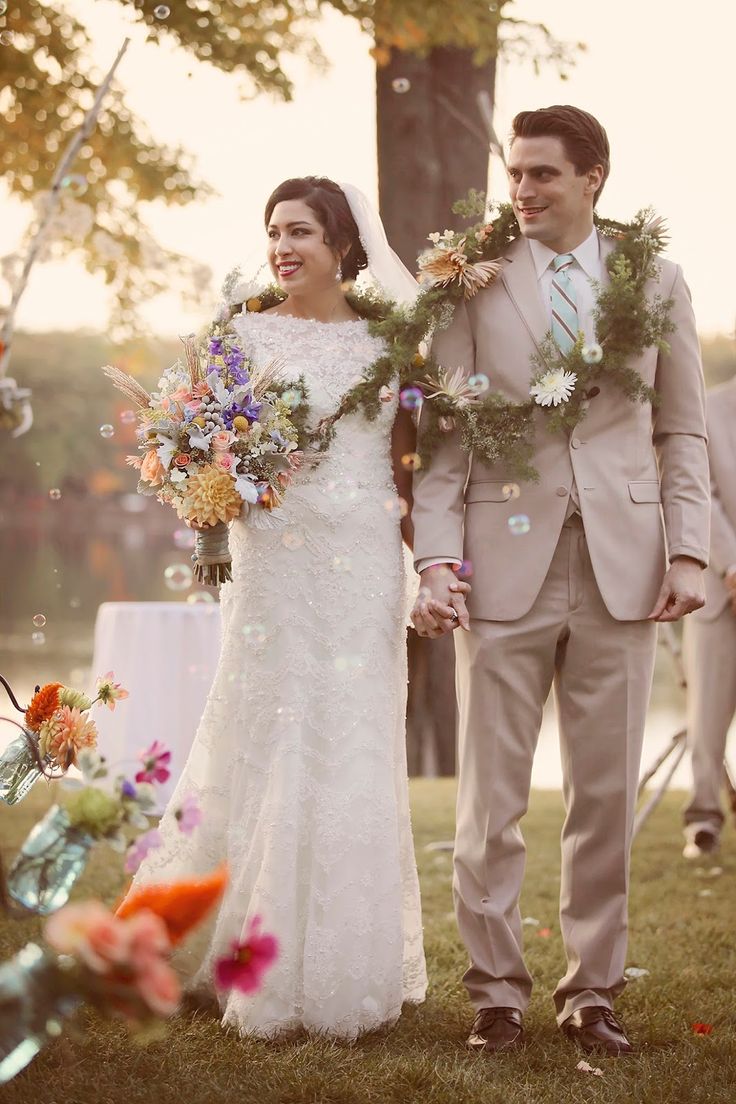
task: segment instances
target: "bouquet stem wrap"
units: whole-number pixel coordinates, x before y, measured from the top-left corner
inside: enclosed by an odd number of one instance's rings
[[[223,522],[218,523],[205,529],[196,531],[194,560],[194,573],[197,580],[201,584],[215,587],[232,579],[230,567],[232,560],[229,548],[227,525]]]

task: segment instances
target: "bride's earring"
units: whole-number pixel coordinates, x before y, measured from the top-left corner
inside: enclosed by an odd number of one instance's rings
[[[336,282],[342,283],[343,279],[342,263],[338,261],[338,266],[336,272]]]

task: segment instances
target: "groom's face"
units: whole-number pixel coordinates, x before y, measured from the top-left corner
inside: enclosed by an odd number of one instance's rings
[[[586,238],[592,224],[593,198],[601,180],[602,171],[599,165],[587,173],[578,174],[575,166],[568,158],[562,141],[555,136],[532,137],[518,137],[513,141],[509,155],[508,172],[510,195],[522,234],[555,248],[570,248],[580,243],[571,240],[580,235],[580,242]]]

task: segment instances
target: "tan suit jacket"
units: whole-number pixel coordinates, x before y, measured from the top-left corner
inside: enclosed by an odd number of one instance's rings
[[[673,299],[671,318],[675,326],[668,353],[649,348],[632,366],[661,396],[658,408],[629,400],[604,378],[572,436],[548,433],[542,411],[535,413],[535,464],[540,481],[521,483],[521,497],[510,500],[503,488],[516,479],[503,464],[488,466],[462,451],[457,431],[447,435],[428,468],[414,478],[415,561],[444,558],[472,560],[473,574],[469,606],[471,617],[502,621],[519,619],[530,610],[547,574],[566,515],[574,478],[596,580],[609,613],[617,620],[645,619],[655,603],[668,557],[687,555],[707,564],[709,483],[702,374],[698,341],[689,294],[679,265],[661,260],[659,280],[652,281],[647,293]],[[518,402],[528,400],[532,369],[530,359],[549,328],[528,243],[521,237],[510,248],[499,280],[457,308],[452,324],[436,336],[432,349],[440,365],[488,375],[492,386]],[[507,525],[510,515],[527,514],[532,528],[527,535],[515,536]],[[615,245],[610,239],[600,238],[602,262]]]
[[[736,564],[736,378],[708,392],[707,400],[708,447],[711,476],[711,495],[710,565],[705,574],[706,604],[696,615],[699,620],[714,621],[728,604],[729,598],[723,579],[727,570]]]

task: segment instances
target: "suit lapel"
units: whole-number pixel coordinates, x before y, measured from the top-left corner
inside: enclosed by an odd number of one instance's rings
[[[504,265],[501,276],[504,285],[520,317],[538,347],[548,331],[549,325],[540,296],[538,281],[530,247],[524,238],[519,238],[511,247],[504,259]]]

